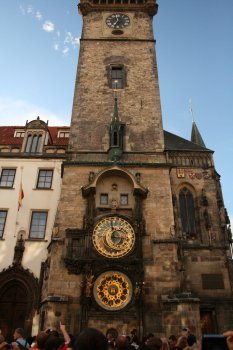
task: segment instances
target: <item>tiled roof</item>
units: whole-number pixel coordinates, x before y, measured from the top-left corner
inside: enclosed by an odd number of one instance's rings
[[[192,151],[208,151],[213,152],[206,148],[178,136],[169,132],[165,131],[164,130],[165,150],[170,150],[177,151],[175,150]],[[0,126],[0,145],[12,145],[21,146],[23,142],[23,138],[14,137],[15,130],[23,130],[26,128],[23,126]],[[59,131],[69,131],[71,127],[67,126],[52,126],[48,128],[51,138],[53,146],[67,146],[69,139],[67,138],[63,138],[57,137]]]
[[[25,130],[25,126],[0,126],[0,145],[10,145],[21,146],[23,142],[23,137],[14,137],[15,131],[18,130]],[[53,147],[54,146],[60,146],[58,145],[64,146],[68,145],[69,138],[58,138],[58,131],[62,130],[66,131],[70,131],[70,127],[66,126],[62,126],[56,127],[58,126],[53,126],[48,128],[51,138]]]
[[[165,150],[178,151],[206,151],[213,152],[211,150],[201,146],[193,142],[187,140],[183,138],[169,132],[165,131],[164,130],[165,149]]]

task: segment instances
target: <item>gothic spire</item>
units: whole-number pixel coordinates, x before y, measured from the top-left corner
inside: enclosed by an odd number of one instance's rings
[[[124,124],[120,122],[119,114],[118,109],[118,100],[117,95],[115,95],[114,100],[114,106],[113,115],[109,130],[109,157],[113,160],[115,160],[120,159],[123,149],[123,140],[124,128]]]
[[[192,142],[202,147],[206,148],[205,144],[200,133],[196,124],[194,120],[193,120],[192,124],[191,139]]]

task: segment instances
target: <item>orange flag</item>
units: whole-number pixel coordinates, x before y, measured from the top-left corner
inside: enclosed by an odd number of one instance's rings
[[[18,212],[19,210],[22,205],[22,201],[24,197],[24,192],[22,186],[22,180],[20,183],[19,197],[18,202]]]

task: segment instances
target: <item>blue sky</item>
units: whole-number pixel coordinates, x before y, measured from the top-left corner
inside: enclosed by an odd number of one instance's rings
[[[233,187],[232,183],[233,165],[233,41],[233,0],[224,0],[158,0],[160,10],[154,20],[154,24],[160,85],[164,129],[190,140],[192,119],[189,110],[189,101],[191,97],[195,119],[207,147],[215,151],[214,157],[216,169],[221,175],[225,204],[233,220]],[[0,37],[1,43],[0,66],[0,125],[24,125],[27,119],[31,120],[39,115],[44,120],[49,120],[49,125],[69,125],[71,112],[75,78],[81,32],[82,20],[77,11],[77,2],[72,0],[1,0],[0,11]]]

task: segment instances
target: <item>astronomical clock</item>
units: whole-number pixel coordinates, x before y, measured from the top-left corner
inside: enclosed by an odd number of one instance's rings
[[[109,317],[118,319],[120,313],[127,313],[127,318],[138,319],[141,293],[141,288],[143,281],[142,250],[141,240],[145,230],[142,212],[142,203],[148,192],[139,182],[139,174],[135,177],[127,171],[115,166],[111,169],[104,171],[94,177],[90,176],[90,183],[82,189],[87,204],[84,219],[84,230],[67,232],[68,237],[72,237],[73,243],[70,250],[71,254],[65,260],[69,272],[82,275],[82,288],[81,303],[82,307],[81,328],[95,325],[89,322],[97,317],[107,321]]]

